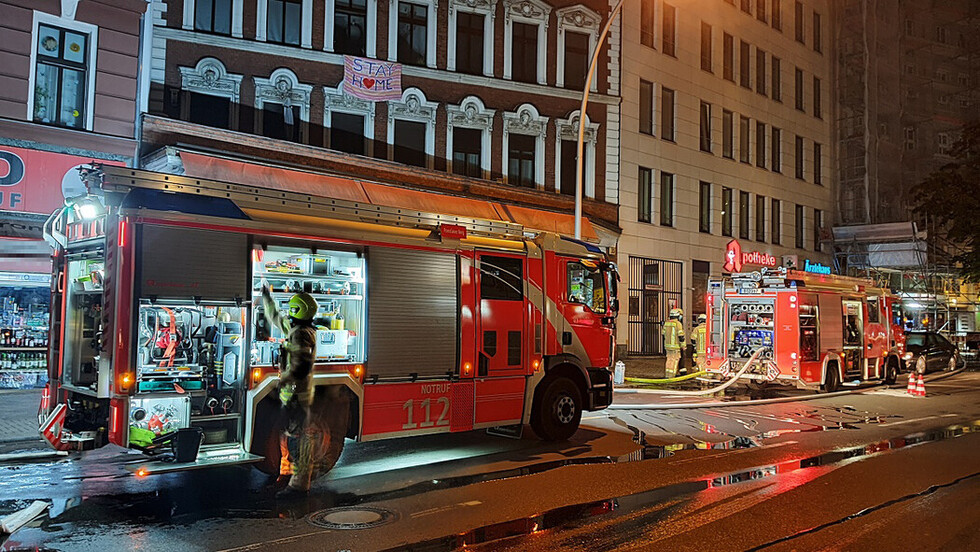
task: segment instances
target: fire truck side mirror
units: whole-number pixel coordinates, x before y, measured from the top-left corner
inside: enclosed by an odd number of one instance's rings
[[[610,310],[614,312],[618,312],[620,307],[620,304],[618,299],[612,299],[610,303]]]

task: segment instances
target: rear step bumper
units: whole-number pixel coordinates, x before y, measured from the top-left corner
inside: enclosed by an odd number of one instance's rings
[[[239,447],[220,448],[201,450],[194,462],[177,463],[158,460],[145,459],[124,464],[125,469],[139,476],[159,474],[225,466],[249,464],[261,461],[263,457],[246,452]]]

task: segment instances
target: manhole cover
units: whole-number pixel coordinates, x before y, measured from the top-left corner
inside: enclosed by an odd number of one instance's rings
[[[342,507],[322,510],[309,514],[307,519],[309,523],[315,526],[329,529],[348,530],[368,529],[382,525],[396,519],[396,514],[383,509],[370,507]]]

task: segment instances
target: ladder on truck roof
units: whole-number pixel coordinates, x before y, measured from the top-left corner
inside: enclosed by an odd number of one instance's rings
[[[82,177],[91,186],[99,187],[105,192],[124,194],[136,188],[228,199],[241,208],[252,208],[287,213],[436,231],[443,225],[455,225],[465,227],[468,235],[510,239],[524,239],[525,233],[523,225],[511,222],[435,213],[393,207],[240,184],[99,164],[93,164],[82,170]]]

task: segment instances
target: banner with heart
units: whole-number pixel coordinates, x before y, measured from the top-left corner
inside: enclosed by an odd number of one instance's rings
[[[371,101],[379,101],[400,100],[402,95],[401,80],[401,64],[371,59],[344,55],[344,83],[343,88],[346,93],[358,98]]]

